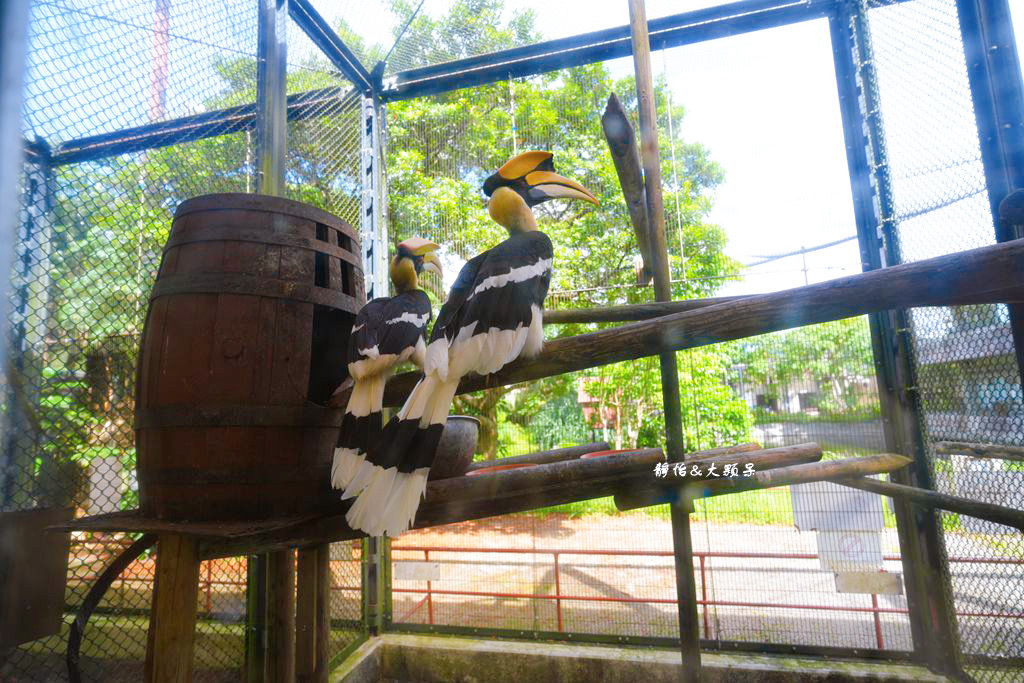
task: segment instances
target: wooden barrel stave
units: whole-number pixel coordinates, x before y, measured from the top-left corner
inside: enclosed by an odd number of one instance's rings
[[[341,415],[324,409],[289,423],[291,412],[307,410],[314,392],[323,401],[325,388],[341,380],[318,377],[316,373],[344,371],[344,349],[354,315],[364,296],[356,232],[333,216],[291,201],[229,194],[219,199],[235,208],[220,207],[217,197],[192,199],[179,208],[163,258],[144,331],[137,378],[137,436],[140,501],[144,513],[167,519],[188,520],[259,518],[305,512],[333,499],[328,481],[330,460]],[[274,296],[238,291],[254,278],[273,285]],[[201,283],[196,291],[177,290],[161,296],[160,281]],[[286,244],[253,242],[263,233]],[[310,291],[339,292],[345,296],[308,296]],[[336,307],[317,302],[340,302]]]

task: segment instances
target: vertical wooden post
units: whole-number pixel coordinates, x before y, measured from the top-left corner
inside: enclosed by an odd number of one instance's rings
[[[315,611],[316,628],[315,669],[315,683],[327,683],[328,677],[328,667],[330,655],[331,597],[332,575],[330,569],[330,544],[324,544],[319,547],[316,563],[317,596]]]
[[[296,683],[316,683],[327,680],[327,659],[329,632],[329,543],[313,547],[300,549],[298,553],[296,621]]]
[[[277,551],[271,554],[268,569],[267,596],[267,659],[266,668],[268,680],[274,683],[289,683],[295,679],[295,555],[292,549]]]
[[[672,297],[664,219],[654,90],[651,72],[649,38],[644,0],[629,0],[629,10],[638,102],[642,162],[650,233],[649,238],[656,296],[658,301],[670,301]],[[672,521],[684,681],[699,681],[701,674],[699,642],[700,636],[696,592],[693,570],[692,542],[689,519],[693,504],[682,496],[680,502],[672,506]],[[683,432],[676,356],[673,351],[660,354],[661,377],[666,428],[666,450],[670,462],[683,461]]]
[[[318,554],[318,547],[298,549],[297,568],[296,635],[295,657],[296,677],[297,683],[305,683],[312,680],[315,669],[316,633],[315,615],[317,598],[316,562]]]
[[[266,618],[266,587],[268,555],[262,554],[248,557],[247,566],[246,606],[245,659],[245,667],[243,680],[247,683],[261,683],[265,680]]]
[[[199,560],[198,544],[195,539],[175,534],[161,534],[158,539],[155,582],[148,637],[144,679],[150,683],[189,683],[192,679],[194,636],[198,605]]]

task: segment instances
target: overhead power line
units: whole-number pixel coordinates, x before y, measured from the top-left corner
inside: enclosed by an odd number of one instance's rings
[[[771,255],[757,256],[763,260],[743,265],[746,267],[752,267],[789,257],[804,254],[838,245],[856,239],[858,235],[852,235],[834,241],[810,247],[802,247],[797,250],[785,253]]]

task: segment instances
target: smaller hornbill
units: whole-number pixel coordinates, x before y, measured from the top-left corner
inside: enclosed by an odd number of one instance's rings
[[[482,375],[493,373],[521,355],[531,357],[539,353],[543,342],[542,311],[552,272],[553,251],[550,239],[538,229],[531,207],[553,198],[575,198],[597,204],[597,199],[581,185],[555,173],[550,152],[530,151],[513,157],[483,183],[491,217],[510,232],[509,238],[465,263],[434,326],[426,353],[423,376],[399,411],[371,444],[362,468],[369,476],[349,485],[344,497],[359,496],[345,517],[351,527],[375,535],[396,536],[410,527],[425,489],[430,468],[460,379],[471,371]]]
[[[422,368],[424,360],[426,331],[432,315],[431,305],[426,293],[418,288],[418,275],[425,270],[441,276],[440,262],[434,252],[439,245],[419,237],[411,237],[398,245],[396,254],[390,265],[390,277],[396,292],[396,296],[376,298],[364,305],[357,315],[349,337],[347,358],[349,374],[353,382],[334,455],[331,473],[332,487],[343,490],[353,482],[365,457],[368,443],[380,432],[382,423],[381,412],[385,384],[395,366],[402,361],[410,360]]]

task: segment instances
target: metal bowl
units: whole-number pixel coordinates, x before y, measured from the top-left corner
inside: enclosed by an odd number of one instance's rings
[[[429,474],[428,480],[443,479],[462,476],[468,470],[476,448],[480,423],[478,419],[474,417],[461,415],[449,415]]]

